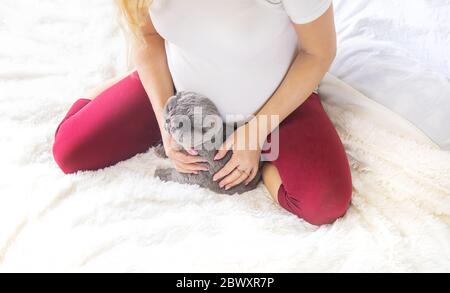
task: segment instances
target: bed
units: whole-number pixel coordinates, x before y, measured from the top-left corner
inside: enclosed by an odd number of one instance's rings
[[[326,109],[333,121],[345,146],[351,164],[354,189],[352,205],[346,216],[332,225],[317,227],[308,224],[271,203],[263,186],[242,196],[222,196],[196,187],[161,182],[153,178],[155,167],[168,162],[156,157],[152,150],[107,169],[64,176],[52,160],[51,147],[55,128],[72,102],[98,83],[129,70],[127,47],[116,20],[116,13],[111,0],[3,0],[0,5],[0,138],[0,272],[223,272],[450,272],[450,156],[449,152],[450,58],[450,24],[447,17],[450,13],[450,0],[386,1],[335,1],[339,51],[336,61],[320,88]]]

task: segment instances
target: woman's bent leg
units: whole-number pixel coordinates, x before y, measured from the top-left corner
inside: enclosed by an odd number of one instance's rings
[[[278,189],[278,201],[282,207],[312,224],[319,225],[332,223],[338,218],[344,215],[348,208],[351,200],[352,188],[351,175],[347,157],[344,148],[334,127],[323,108],[318,95],[314,93],[310,98],[288,117],[279,127],[279,156],[275,161],[271,162],[276,168],[281,179],[281,184]]]
[[[72,173],[83,170],[95,170],[107,167],[129,158],[139,153],[146,151],[160,139],[160,133],[157,121],[149,99],[136,71],[104,91],[93,100],[83,99],[77,101],[71,108],[59,126],[55,134],[55,139],[53,147],[53,153],[55,160],[64,173]]]

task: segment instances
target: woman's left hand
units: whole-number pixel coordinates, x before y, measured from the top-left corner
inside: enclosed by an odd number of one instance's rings
[[[237,129],[224,143],[219,150],[214,160],[219,160],[223,159],[229,150],[232,150],[233,154],[231,158],[223,168],[213,176],[213,180],[216,181],[221,180],[219,183],[220,188],[224,188],[227,190],[242,183],[248,185],[255,177],[258,171],[261,154],[261,150],[258,143],[254,143],[255,146],[250,149],[248,143],[251,139],[255,140],[257,137],[251,137],[247,124],[245,124]]]

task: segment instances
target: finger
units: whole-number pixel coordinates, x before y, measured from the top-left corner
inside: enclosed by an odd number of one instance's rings
[[[178,151],[173,153],[173,159],[174,159],[182,163],[186,163],[190,164],[195,163],[204,163],[208,161],[204,158],[197,156],[193,156],[185,154],[180,151]]]
[[[213,176],[213,181],[217,181],[222,178],[229,174],[238,166],[234,159],[232,157],[224,167]]]
[[[220,160],[224,158],[228,152],[228,151],[232,149],[234,142],[234,135],[232,135],[226,140],[218,150],[218,151],[215,157],[214,156],[214,160]]]
[[[258,168],[253,168],[251,171],[251,172],[248,178],[246,179],[244,184],[247,185],[255,178],[258,171]]]
[[[193,163],[195,164],[189,163],[185,163],[179,162],[179,166],[190,171],[207,171],[210,169],[207,166],[200,164]]]
[[[187,149],[186,151],[189,155],[194,156],[198,156],[198,152],[196,150],[192,149]]]
[[[222,180],[220,181],[219,186],[221,188],[222,188],[227,185],[239,178],[241,176],[241,172],[239,170],[235,169],[234,168],[233,172],[232,172]]]
[[[215,162],[216,161],[223,159],[226,155],[229,150],[223,149],[219,149],[215,157],[214,158]]]
[[[185,174],[198,174],[198,171],[193,171],[178,165],[175,165],[175,168],[177,172]]]
[[[248,174],[244,173],[243,172],[241,176],[236,179],[236,180],[225,186],[225,190],[229,190],[229,189],[238,185],[245,181],[249,176]]]

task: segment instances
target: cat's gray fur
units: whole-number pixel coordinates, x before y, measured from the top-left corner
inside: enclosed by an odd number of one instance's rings
[[[218,110],[211,100],[201,95],[192,92],[182,91],[169,99],[164,107],[165,128],[172,136],[175,141],[184,149],[195,148],[201,157],[207,159],[207,164],[209,171],[200,171],[198,175],[194,174],[184,174],[177,171],[173,168],[164,169],[158,168],[154,175],[164,181],[172,181],[185,184],[195,184],[221,194],[240,194],[255,189],[261,178],[261,174],[260,167],[256,176],[247,186],[241,184],[228,190],[223,189],[219,187],[219,183],[212,180],[213,176],[217,172],[230,160],[232,153],[230,150],[221,161],[214,161],[217,150],[228,135],[232,133],[233,127],[223,123]],[[217,117],[217,120],[208,125],[201,123],[194,123],[194,119],[199,119],[195,114],[200,114],[193,109],[201,109],[201,121],[207,117]],[[160,143],[155,150],[156,154],[162,157],[166,157],[164,148]],[[190,128],[181,127],[180,115],[190,121]],[[211,133],[215,133],[222,139],[212,139]]]

